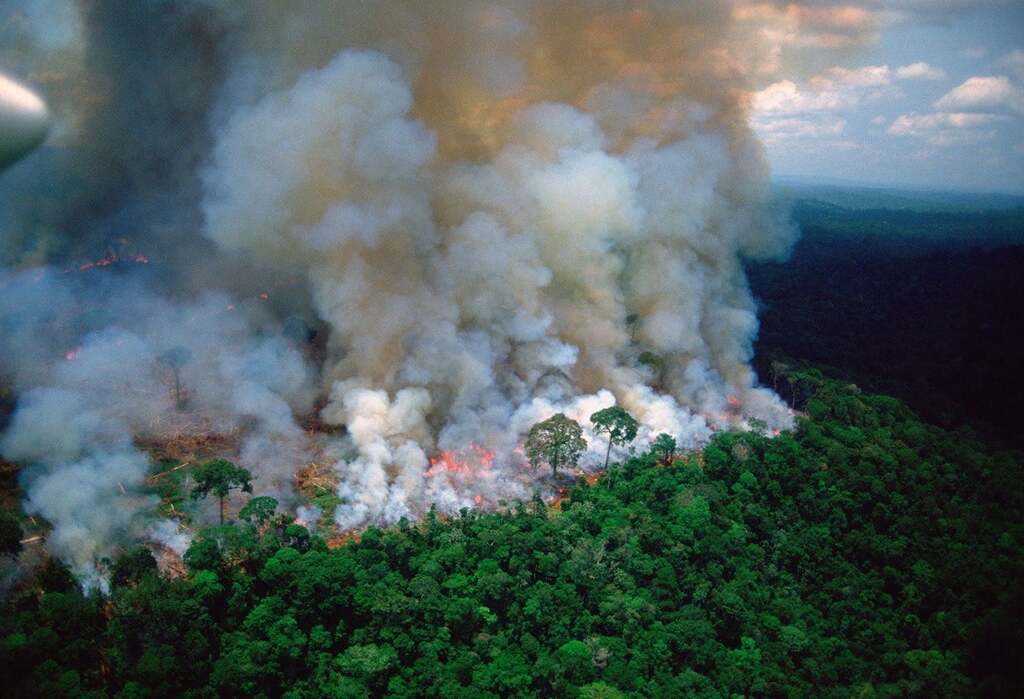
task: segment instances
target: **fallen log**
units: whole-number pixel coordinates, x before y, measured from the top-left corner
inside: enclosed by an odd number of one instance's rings
[[[150,483],[153,482],[161,477],[190,465],[191,463],[190,461],[186,461],[181,464],[166,471],[146,477],[146,482]]]

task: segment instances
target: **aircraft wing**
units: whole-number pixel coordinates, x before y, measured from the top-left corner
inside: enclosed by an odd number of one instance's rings
[[[44,140],[49,129],[50,120],[48,110],[42,98],[23,85],[0,73],[0,171],[32,150]]]

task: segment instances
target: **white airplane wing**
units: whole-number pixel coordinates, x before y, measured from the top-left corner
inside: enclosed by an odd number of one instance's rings
[[[45,138],[49,128],[50,120],[47,108],[42,99],[27,87],[0,73],[0,170],[38,146]]]

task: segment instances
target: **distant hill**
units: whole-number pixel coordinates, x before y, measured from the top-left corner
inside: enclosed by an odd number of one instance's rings
[[[948,427],[969,423],[1016,446],[1024,446],[1017,418],[1019,398],[1024,392],[1024,383],[1019,367],[1019,339],[1024,333],[1024,208],[981,211],[926,211],[848,208],[817,200],[799,199],[793,202],[792,216],[801,229],[801,237],[787,261],[748,264],[749,282],[759,305],[760,330],[755,349],[755,362],[763,382],[772,383],[772,363],[796,358],[831,366],[835,374],[852,380],[868,390],[900,396],[929,419]]]
[[[844,247],[870,245],[875,251],[890,254],[920,254],[938,246],[948,249],[985,248],[1024,245],[1024,205],[1007,208],[944,209],[934,208],[897,208],[860,206],[847,206],[821,199],[795,198],[783,203],[790,208],[791,219],[801,228],[803,237],[814,238],[819,245],[816,249],[828,252],[831,245]]]
[[[1014,194],[964,192],[921,189],[873,187],[851,183],[845,184],[832,180],[813,182],[799,178],[778,177],[773,184],[774,194],[781,201],[811,200],[855,210],[872,209],[895,209],[924,212],[981,212],[1024,208],[1024,195]]]

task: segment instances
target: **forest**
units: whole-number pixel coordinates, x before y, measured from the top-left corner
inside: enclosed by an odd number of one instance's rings
[[[110,598],[83,595],[62,565],[52,560],[34,583],[11,598],[0,626],[0,666],[9,696],[275,696],[302,697],[421,696],[699,696],[1014,696],[1021,679],[1024,611],[1020,471],[1016,456],[987,448],[968,428],[953,432],[924,424],[900,401],[804,370],[789,377],[807,401],[797,430],[772,439],[752,433],[721,433],[705,450],[666,463],[646,454],[614,465],[592,486],[580,482],[557,508],[536,500],[491,513],[468,510],[448,521],[436,516],[388,530],[367,529],[359,539],[335,550],[262,502],[242,513],[246,520],[205,529],[185,555],[189,575],[173,578],[160,575],[148,549],[131,550],[114,563]]]
[[[760,303],[760,330],[753,359],[763,382],[776,388],[791,402],[798,399],[774,373],[810,364],[833,376],[847,378],[868,390],[901,397],[927,421],[951,428],[968,422],[990,439],[1018,448],[1024,445],[1017,415],[1024,387],[1019,340],[1024,334],[1024,208],[950,212],[932,209],[855,209],[815,200],[797,200],[793,212],[803,234],[788,261],[748,265],[751,287]],[[917,207],[931,206],[931,198],[912,199]]]
[[[750,266],[751,285],[763,308],[755,366],[798,412],[797,428],[772,438],[753,432],[721,432],[702,451],[677,453],[661,446],[610,466],[598,480],[560,476],[571,484],[561,501],[505,502],[495,511],[466,510],[386,529],[370,528],[336,546],[296,522],[270,497],[251,497],[239,513],[197,533],[176,576],[161,572],[148,548],[138,547],[109,562],[111,592],[84,594],[66,566],[53,558],[8,595],[0,622],[0,672],[7,679],[3,694],[18,697],[508,697],[902,697],[1017,696],[1024,680],[1024,571],[1020,442],[1011,407],[1021,394],[1013,336],[1020,331],[1020,248],[945,245],[920,230],[899,242],[900,253],[865,242],[881,213],[847,210],[842,231],[814,218],[822,207],[812,202],[799,209],[805,235],[788,263]],[[227,462],[210,462],[196,477],[195,497],[223,498],[229,488],[248,491],[248,474]],[[0,518],[0,542],[6,555],[18,552],[19,524]]]
[[[1024,2],[1003,0],[302,0],[0,0],[0,699],[375,699],[379,698],[1016,699],[1024,697],[1024,361]]]

